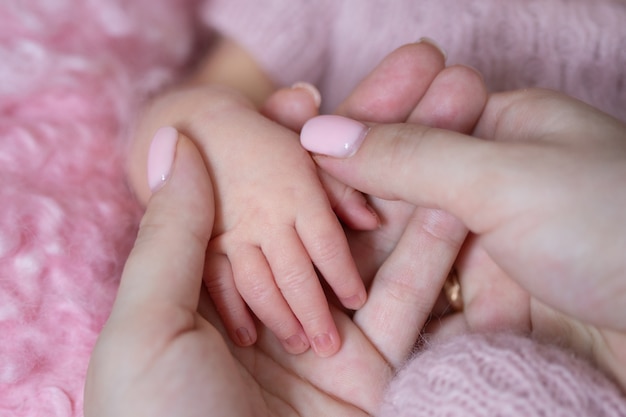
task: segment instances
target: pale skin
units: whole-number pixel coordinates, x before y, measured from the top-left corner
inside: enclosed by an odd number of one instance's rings
[[[381,217],[381,227],[371,231],[346,230],[350,247],[362,277],[370,285],[369,308],[354,317],[364,331],[373,327],[385,333],[380,335],[367,334],[390,361],[401,356],[380,339],[393,339],[406,342],[396,346],[405,346],[404,355],[409,354],[422,329],[423,324],[433,314],[444,314],[449,310],[448,305],[437,297],[467,234],[467,227],[454,216],[442,210],[422,207],[402,201],[389,201],[370,194],[368,201]],[[464,66],[445,67],[445,56],[430,39],[398,48],[388,56],[337,109],[337,114],[377,123],[401,122],[421,124],[466,133],[472,131],[487,99],[487,94],[481,75],[472,69]],[[299,130],[307,119],[317,114],[305,112],[315,107],[302,103],[307,97],[294,97],[294,92],[287,89],[275,93],[264,109],[275,119],[285,121],[294,129]],[[404,309],[413,311],[400,321],[388,320]],[[294,112],[294,99],[300,101]],[[329,175],[322,171],[320,175]]]
[[[501,329],[521,331],[559,343],[588,358],[626,390],[626,221],[626,125],[585,104],[552,91],[526,90],[491,95],[472,137],[416,125],[378,125],[371,129],[358,152],[350,158],[340,159],[317,155],[316,162],[330,174],[359,190],[390,200],[402,200],[421,206],[443,209],[455,215],[472,232],[455,264],[460,280],[465,307],[463,311],[432,323],[429,331],[439,337],[467,331],[491,331]]]
[[[372,287],[367,303],[351,318],[344,312],[333,308],[333,315],[344,343],[336,354],[329,358],[321,358],[311,351],[295,356],[288,353],[266,327],[260,325],[258,343],[242,349],[231,341],[210,299],[202,290],[202,276],[216,208],[212,186],[202,155],[192,141],[180,134],[172,175],[165,184],[149,201],[136,244],[126,264],[113,311],[92,355],[85,392],[85,416],[203,416],[207,414],[243,416],[367,416],[375,413],[386,384],[415,342],[410,329],[394,326],[398,333],[390,337],[388,323],[363,319],[384,307],[390,322],[416,322],[422,313],[414,307],[420,298],[410,299],[422,285],[415,280],[402,301],[388,296],[394,285],[392,279]],[[445,71],[438,65],[420,74],[429,79],[421,85],[409,79],[376,77],[386,71],[383,64],[359,87],[343,106],[347,111],[366,111],[369,103],[375,103],[379,89],[391,88],[402,91],[404,98],[441,95],[467,105],[467,91],[449,88],[449,81],[455,79],[464,86],[481,80],[471,72],[460,67]],[[429,45],[409,45],[385,61],[390,67],[427,61],[439,53]],[[408,100],[395,101],[397,121],[411,113],[415,105]],[[425,115],[438,111],[426,101],[419,112]],[[359,109],[355,109],[354,97],[359,99]]]
[[[421,314],[413,323],[386,323],[390,306],[381,299],[379,303],[384,310],[375,312],[366,319],[386,324],[390,334],[403,334],[407,340],[414,340],[421,328],[420,323],[431,312],[430,300],[433,292],[438,292],[441,282],[428,283],[407,296],[407,279],[445,276],[455,258],[445,254],[458,251],[467,230],[452,216],[438,210],[416,209],[411,205],[372,198],[365,204],[363,196],[322,172],[316,178],[306,155],[286,139],[291,133],[274,125],[258,114],[250,102],[259,103],[274,87],[243,49],[231,42],[222,41],[184,86],[159,98],[142,119],[136,140],[130,173],[140,198],[147,199],[144,169],[149,133],[166,123],[177,126],[200,146],[217,190],[218,198],[217,222],[209,252],[205,277],[209,292],[233,340],[243,346],[253,343],[256,338],[255,324],[245,304],[275,333],[289,353],[302,353],[311,343],[318,354],[329,357],[339,348],[339,339],[325,298],[309,260],[313,260],[345,307],[358,308],[366,296],[358,274],[368,285],[378,273],[377,285],[387,290],[388,296],[409,299],[418,297]],[[474,70],[460,66],[446,69],[444,54],[429,42],[420,42],[417,53],[396,52],[397,56],[384,62],[336,112],[374,122],[404,121],[440,126],[463,132],[471,130],[486,98],[481,78]],[[302,88],[291,88],[271,96],[260,109],[263,114],[297,132],[306,119],[317,112],[317,103]],[[350,251],[321,190],[325,192],[334,211],[350,228],[346,230]],[[440,256],[410,255],[423,246],[440,251]],[[377,272],[379,266],[390,254],[403,233],[392,262]],[[216,138],[243,137],[240,141],[230,140],[222,148]],[[240,98],[230,89],[216,88],[216,84],[241,91],[246,97]],[[236,144],[250,151],[242,155],[231,150]],[[255,138],[246,142],[243,132],[255,132]],[[408,219],[411,229],[421,232],[404,233]],[[302,190],[295,202],[292,193],[293,189]],[[451,100],[438,100],[443,90]],[[323,339],[331,344],[319,345],[320,334]],[[449,82],[455,78],[464,78],[465,82]],[[427,89],[435,78],[438,86]],[[372,207],[384,220],[372,215]],[[241,113],[234,114],[230,101]],[[266,141],[257,132],[267,132]],[[403,80],[391,84],[388,79]],[[266,187],[258,186],[263,179]]]
[[[275,89],[270,80],[238,46],[222,39],[192,76],[179,86],[167,91],[153,100],[140,119],[131,153],[129,171],[132,184],[141,201],[146,202],[150,194],[145,176],[145,163],[149,143],[155,131],[166,124],[175,127],[196,143],[202,154],[213,182],[216,198],[216,218],[206,261],[205,280],[209,293],[233,340],[243,347],[257,340],[256,325],[250,310],[272,331],[290,353],[302,353],[312,345],[317,355],[330,356],[339,350],[340,340],[317,270],[345,308],[358,310],[366,301],[366,291],[349,249],[341,224],[333,210],[350,226],[366,229],[376,228],[379,220],[360,194],[329,180],[322,182],[310,157],[300,146],[295,132],[272,121],[260,113],[257,107]]]

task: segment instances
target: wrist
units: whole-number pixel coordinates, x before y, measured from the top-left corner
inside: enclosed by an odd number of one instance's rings
[[[250,54],[243,48],[236,43],[226,38],[218,38],[205,59],[201,62],[184,84],[191,86],[216,85],[232,88],[245,96],[259,109],[276,89],[275,84]]]

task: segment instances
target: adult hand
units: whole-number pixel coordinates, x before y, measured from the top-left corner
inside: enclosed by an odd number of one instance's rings
[[[460,280],[465,307],[461,315],[441,323],[440,332],[451,332],[468,329],[482,330],[498,327],[528,330],[567,342],[576,350],[587,355],[626,388],[626,258],[626,189],[623,185],[626,178],[626,125],[576,100],[549,91],[525,90],[491,96],[472,137],[417,125],[381,125],[353,130],[355,135],[338,138],[333,144],[323,143],[323,132],[336,126],[316,118],[312,129],[303,130],[302,142],[309,150],[335,156],[315,156],[317,164],[335,177],[358,190],[391,200],[405,200],[417,205],[442,209],[455,215],[475,234],[466,245],[456,267]],[[345,154],[346,145],[359,150],[352,156]]]
[[[213,193],[209,178],[199,153],[187,138],[173,136],[163,135],[153,141],[153,155],[158,158],[161,153],[163,179],[168,176],[167,166],[175,150],[173,173],[163,188],[152,196],[142,221],[137,241],[126,264],[114,308],[92,354],[85,389],[85,416],[204,415],[208,406],[217,413],[230,412],[247,416],[250,405],[239,399],[245,397],[235,361],[231,358],[219,332],[196,313],[201,284],[203,262],[214,219]],[[152,186],[159,187],[159,175],[153,178]],[[197,199],[196,195],[205,195],[206,199]]]
[[[143,221],[137,243],[128,260],[113,311],[93,353],[86,386],[85,411],[86,416],[163,415],[204,415],[207,411],[231,415],[330,415],[363,416],[375,413],[383,392],[394,370],[384,352],[397,353],[390,362],[400,362],[415,341],[408,338],[385,338],[385,328],[374,326],[366,332],[356,325],[345,312],[333,311],[343,343],[339,352],[331,358],[319,358],[310,351],[297,356],[286,353],[279,342],[267,329],[259,327],[259,341],[252,347],[242,348],[231,344],[206,293],[201,290],[202,272],[214,211],[211,199],[196,199],[197,194],[212,196],[210,182],[198,151],[186,137],[179,135],[173,169],[163,187],[152,195]],[[400,322],[404,319],[399,308],[386,316],[389,321]],[[157,170],[154,185],[163,177]],[[356,89],[355,94],[363,94],[365,86]],[[376,298],[377,288],[370,294]]]
[[[199,152],[187,137],[179,135],[176,143],[176,132],[171,128],[160,132],[153,142],[152,160],[169,162],[174,148],[175,156],[172,171],[153,163],[153,184],[158,184],[161,178],[167,178],[162,188],[152,195],[142,222],[136,244],[126,264],[114,308],[93,353],[88,373],[85,398],[85,415],[90,416],[197,416],[208,414],[241,416],[272,415],[337,415],[364,416],[375,411],[383,389],[391,374],[390,366],[346,315],[336,311],[335,317],[345,342],[340,352],[332,358],[320,359],[311,351],[299,356],[287,354],[278,340],[266,329],[260,330],[259,342],[253,347],[239,348],[231,344],[206,294],[201,289],[205,253],[212,229],[214,210],[210,180]],[[200,297],[202,314],[197,312]],[[199,194],[210,198],[197,199]]]
[[[353,316],[355,322],[392,364],[399,364],[404,360],[416,341],[455,259],[467,232],[466,227],[453,216],[441,210],[419,207],[403,201],[387,201],[370,195],[367,200],[381,218],[381,226],[374,231],[346,230],[352,252],[363,278],[372,284],[368,303]],[[445,55],[431,40],[425,39],[420,42],[403,46],[389,54],[374,71],[359,84],[355,90],[337,109],[338,114],[365,121],[381,123],[399,122],[416,123],[463,132],[471,132],[482,111],[487,95],[482,78],[476,71],[464,66],[445,67]],[[307,119],[317,114],[317,108],[307,91],[298,84],[295,88],[279,91],[265,104],[264,113],[298,132]],[[321,170],[320,175],[326,177],[325,183],[346,187]],[[389,317],[403,317],[400,321]]]

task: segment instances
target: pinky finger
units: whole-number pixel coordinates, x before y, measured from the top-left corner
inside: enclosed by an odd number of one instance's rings
[[[238,292],[258,319],[262,323],[279,339],[288,353],[297,354],[305,352],[309,347],[309,343],[299,322],[277,286],[265,256],[259,247],[247,245],[242,245],[229,254],[235,284]]]
[[[252,317],[244,301],[237,291],[233,277],[232,269],[229,261],[226,255],[222,254],[208,252],[206,259],[204,278],[205,285],[218,313],[220,316],[230,337],[237,345],[245,347],[254,344],[257,338],[256,326]]]

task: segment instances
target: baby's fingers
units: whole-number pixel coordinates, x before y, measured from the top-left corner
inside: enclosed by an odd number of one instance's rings
[[[237,290],[235,283],[231,266],[229,261],[226,255],[214,252],[209,250],[206,256],[204,279],[205,285],[218,313],[219,314],[230,337],[234,342],[240,346],[249,346],[255,343],[257,336],[255,324],[253,319],[244,301]]]
[[[302,326],[317,355],[324,357],[331,356],[339,350],[340,344],[339,334],[330,311],[326,297],[309,256],[298,236],[293,229],[289,232],[283,233],[280,240],[275,239],[268,242],[267,246],[263,248],[271,267],[277,284],[282,294]]]
[[[264,255],[258,247],[250,245],[243,245],[228,253],[236,285],[238,292],[261,322],[265,324],[268,328],[281,342],[288,353],[297,354],[305,352],[309,347],[309,342],[300,324],[275,282],[271,271]]]
[[[359,309],[366,302],[366,291],[349,248],[346,236],[338,221],[331,211],[324,210],[309,212],[307,216],[300,217],[296,223],[296,229],[307,250],[309,256],[342,304],[348,309]]]
[[[342,222],[349,228],[355,230],[374,230],[380,226],[380,220],[377,214],[369,204],[365,196],[360,192],[340,182],[321,169],[318,169],[318,175],[327,194],[332,209]]]

